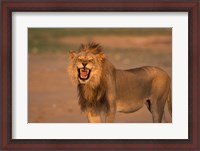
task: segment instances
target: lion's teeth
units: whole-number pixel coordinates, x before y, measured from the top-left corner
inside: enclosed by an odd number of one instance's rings
[[[86,79],[88,77],[89,73],[89,69],[85,68],[82,68],[78,71],[80,71],[80,77]]]

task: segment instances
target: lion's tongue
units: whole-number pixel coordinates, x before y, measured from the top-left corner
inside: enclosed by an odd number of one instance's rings
[[[87,78],[88,73],[88,69],[81,69],[80,71],[81,75],[81,78]]]

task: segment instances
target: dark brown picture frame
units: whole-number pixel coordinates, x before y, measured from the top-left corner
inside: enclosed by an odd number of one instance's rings
[[[93,150],[97,149],[112,150],[118,149],[119,150],[148,150],[193,150],[195,151],[200,150],[199,130],[199,117],[200,113],[199,100],[199,96],[198,92],[199,88],[199,40],[199,18],[200,0],[122,0],[84,0],[84,2],[80,0],[28,0],[9,0],[1,2],[1,34],[0,73],[0,94],[1,98],[0,107],[0,123],[1,132],[0,136],[1,140],[1,150],[19,149],[18,150],[24,149],[28,150],[32,149],[36,150],[37,149],[76,149]],[[189,73],[187,73],[189,78],[188,94],[189,94],[188,100],[189,108],[188,107],[189,120],[188,124],[189,130],[189,139],[166,139],[162,140],[140,139],[131,139],[115,140],[108,139],[100,140],[94,139],[84,140],[78,139],[74,140],[66,139],[55,140],[57,139],[46,140],[36,139],[33,140],[23,139],[12,140],[12,74],[12,12],[188,12],[189,16],[189,21],[188,19],[189,27],[188,32],[189,38],[188,59]]]

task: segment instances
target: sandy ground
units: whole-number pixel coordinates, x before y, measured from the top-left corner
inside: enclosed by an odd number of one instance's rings
[[[31,123],[64,123],[62,122],[71,123],[83,123],[87,122],[86,116],[80,110],[78,104],[77,94],[76,87],[72,85],[67,73],[67,68],[69,61],[66,53],[57,51],[59,52],[53,53],[49,52],[43,53],[33,53],[29,54],[28,65],[28,122]],[[171,77],[171,36],[165,36],[133,37],[125,36],[119,38],[112,36],[110,37],[97,37],[89,38],[79,37],[78,39],[68,38],[59,39],[60,43],[69,43],[80,44],[80,41],[83,42],[90,40],[98,41],[102,44],[107,48],[115,49],[116,48],[121,49],[121,51],[105,51],[108,58],[117,68],[124,69],[136,67],[146,65],[151,65],[158,66],[164,69]],[[152,122],[152,118],[150,113],[145,106],[137,112],[127,114],[121,113],[117,113],[116,118],[116,122],[121,123],[147,123]],[[132,51],[124,52],[123,49],[128,48],[136,50],[137,51]],[[167,117],[168,121],[170,120],[169,115]]]

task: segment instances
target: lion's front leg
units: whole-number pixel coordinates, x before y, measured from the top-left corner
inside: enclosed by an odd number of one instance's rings
[[[100,113],[96,113],[95,111],[89,111],[88,110],[87,115],[88,122],[93,123],[101,123],[101,118]]]
[[[106,123],[113,123],[115,119],[116,109],[114,106],[113,107],[109,109],[109,110],[106,114],[106,120],[105,118]]]
[[[108,110],[106,114],[105,121],[107,123],[113,123],[115,119],[116,109],[116,102],[114,93],[110,93],[108,96],[108,102],[109,106],[108,104]]]
[[[106,79],[109,81],[107,81],[108,87],[106,94],[106,97],[108,105],[108,110],[106,114],[105,121],[106,123],[110,123],[114,122],[115,118],[116,110],[116,85],[115,80],[111,77],[114,75],[112,75]]]

